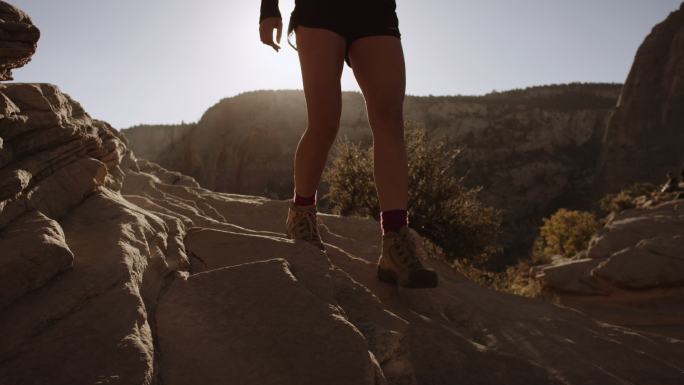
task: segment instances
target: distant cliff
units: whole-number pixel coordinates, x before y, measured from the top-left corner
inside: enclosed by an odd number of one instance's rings
[[[492,94],[479,98],[450,97],[416,98],[407,103],[407,117],[424,122],[434,136],[448,137],[454,147],[463,147],[457,174],[469,173],[464,181],[470,185],[480,185],[484,187],[480,197],[486,203],[502,209],[504,214],[504,242],[510,255],[525,255],[543,218],[561,207],[590,208],[594,202],[589,198],[602,137],[620,87],[612,84],[573,84],[541,87]]]
[[[139,126],[122,130],[139,156],[156,162],[167,168],[193,175],[203,186],[225,192],[245,193],[284,198],[292,192],[293,155],[307,121],[306,105],[302,91],[262,91],[246,92],[234,97],[224,99],[209,109],[195,126]],[[341,132],[357,138],[364,136],[370,141],[370,130],[364,120],[363,98],[357,93],[345,92],[343,96],[344,109]]]
[[[601,157],[600,190],[616,191],[626,184],[638,181],[660,182],[665,180],[666,171],[679,172],[684,166],[684,2],[679,10],[671,13],[667,19],[655,26],[636,53],[635,61],[623,89],[618,107],[603,138],[603,152]]]
[[[196,124],[182,124],[172,125],[141,125],[132,127],[125,131],[128,140],[137,143],[136,147],[142,158],[149,159],[158,159],[162,157],[164,153],[170,151],[175,152],[181,145],[188,132],[196,126]]]
[[[600,150],[600,142],[620,89],[618,84],[572,84],[538,87],[490,94],[485,96],[406,96],[405,117],[407,121],[423,122],[431,136],[447,138],[453,147],[463,147],[464,151],[455,172],[460,175],[468,174],[466,184],[485,186],[481,196],[486,203],[504,209],[507,244],[511,250],[523,252],[530,245],[539,220],[563,205],[586,206],[592,204],[586,198]],[[266,196],[281,199],[291,197],[293,188],[293,159],[298,141],[307,124],[306,107],[303,91],[254,91],[225,99],[209,109],[194,128],[179,127],[169,131],[166,127],[134,127],[123,131],[135,152],[165,167],[193,176],[205,187],[222,191]],[[339,136],[345,135],[368,146],[372,145],[372,136],[362,95],[356,92],[343,92],[343,108]],[[319,197],[327,191],[326,184],[320,184]]]

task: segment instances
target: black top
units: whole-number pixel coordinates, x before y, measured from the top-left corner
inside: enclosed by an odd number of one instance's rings
[[[261,4],[259,24],[264,18],[271,17],[281,17],[281,14],[279,10],[278,4],[278,0],[261,0]]]

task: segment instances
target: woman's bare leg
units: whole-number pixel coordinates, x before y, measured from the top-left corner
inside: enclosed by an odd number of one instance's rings
[[[294,173],[296,193],[305,197],[312,196],[318,187],[328,154],[338,132],[341,113],[341,87],[340,80],[343,68],[346,43],[345,39],[336,33],[326,29],[297,26],[296,31],[296,40],[308,113],[308,127],[300,139],[295,156]]]
[[[354,74],[365,98],[369,121],[373,131],[374,143],[374,177],[379,198],[381,211],[400,209],[407,209],[408,189],[408,173],[407,158],[404,135],[403,105],[405,93],[405,65],[401,40],[393,36],[369,36],[356,39],[349,48],[349,55]]]

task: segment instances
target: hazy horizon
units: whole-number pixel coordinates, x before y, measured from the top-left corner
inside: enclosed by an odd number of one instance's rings
[[[187,2],[154,0],[143,3],[125,0],[104,3],[85,0],[61,0],[59,4],[37,0],[16,0],[11,3],[28,13],[42,32],[37,53],[26,67],[15,70],[14,77],[18,82],[47,82],[55,84],[82,104],[92,116],[109,122],[119,129],[139,124],[168,124],[197,121],[206,110],[221,99],[245,92],[261,90],[301,89],[301,75],[296,51],[287,44],[285,32],[294,0],[280,0],[284,29],[279,53],[258,40],[259,0],[250,3],[233,0],[203,0],[188,8]],[[488,0],[475,3],[463,1],[427,0],[420,3],[397,0],[397,11],[407,67],[407,95],[482,95],[490,92],[543,85],[579,82],[624,83],[638,47],[653,27],[679,6],[682,0],[615,0],[563,2],[556,0],[522,0],[515,3],[502,0]],[[359,91],[350,68],[345,66],[342,81],[343,91]]]

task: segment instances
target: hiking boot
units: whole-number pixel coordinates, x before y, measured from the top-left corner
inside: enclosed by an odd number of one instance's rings
[[[313,244],[323,251],[325,248],[319,234],[318,229],[317,216],[316,218],[317,210],[315,204],[309,205],[296,205],[291,201],[286,222],[286,234],[289,239],[299,239],[307,241]]]
[[[407,226],[402,226],[398,232],[387,231],[382,237],[382,253],[377,266],[377,273],[378,277],[381,281],[394,284],[398,283],[401,287],[416,288],[432,288],[437,286],[438,280],[436,272],[431,269],[425,268],[416,253],[416,247],[413,239]]]

